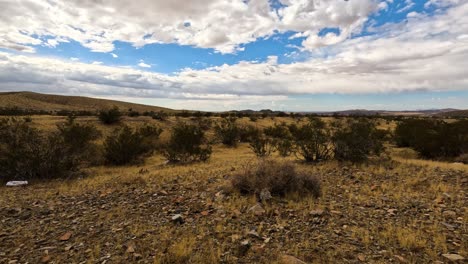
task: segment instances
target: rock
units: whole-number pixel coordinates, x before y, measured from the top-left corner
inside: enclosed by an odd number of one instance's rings
[[[240,245],[238,249],[238,255],[240,256],[244,256],[248,251],[251,247],[251,244],[249,240],[243,240],[240,244]]]
[[[9,187],[16,187],[28,185],[28,181],[10,181],[6,183],[6,186]]]
[[[62,235],[59,239],[61,241],[66,241],[70,239],[72,235],[72,233],[70,232],[66,232],[66,233]]]
[[[215,196],[215,200],[218,201],[223,201],[225,197],[225,193],[224,195],[223,191],[220,191],[216,193]]]
[[[270,191],[267,189],[262,189],[259,196],[260,197],[260,201],[262,202],[266,202],[272,199],[272,197]]]
[[[364,262],[365,260],[365,255],[363,254],[358,254],[357,257],[359,261]]]
[[[454,262],[458,261],[462,261],[466,259],[460,255],[456,254],[442,254],[443,257],[449,260]]]
[[[129,245],[127,248],[126,253],[135,253],[135,249],[133,245]]]
[[[280,259],[279,263],[284,264],[305,264],[307,263],[293,256],[289,255],[282,255],[280,258]]]
[[[181,214],[177,214],[173,216],[172,216],[171,220],[173,220],[171,221],[177,224],[183,224],[184,222],[184,220]]]
[[[209,215],[209,211],[202,211],[200,214],[203,216],[208,216]]]
[[[41,258],[41,263],[49,263],[51,259],[52,258],[48,255],[46,255]]]
[[[399,255],[394,255],[395,258],[401,263],[407,263],[407,260],[403,257]]]
[[[311,211],[308,213],[312,216],[322,216],[324,212],[324,210],[320,209],[316,209]]]
[[[256,204],[256,205],[251,207],[251,208],[248,209],[248,212],[250,212],[257,216],[261,216],[262,215],[266,212],[260,204]]]
[[[247,235],[254,238],[260,238],[259,234],[254,230],[252,230],[248,232]]]
[[[444,219],[445,218],[450,218],[455,219],[457,214],[456,213],[456,212],[451,210],[447,210],[443,212]]]

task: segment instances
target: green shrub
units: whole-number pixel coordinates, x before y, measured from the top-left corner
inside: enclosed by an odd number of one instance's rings
[[[278,150],[279,155],[283,157],[287,157],[291,155],[294,151],[294,147],[293,142],[291,139],[285,138],[287,139],[274,139],[274,144],[276,147],[277,152]]]
[[[236,119],[234,118],[225,118],[215,126],[215,131],[217,136],[221,141],[223,144],[232,147],[238,146],[237,145],[240,139],[240,129],[238,125],[236,123]]]
[[[203,131],[199,126],[185,123],[178,123],[172,128],[170,141],[163,147],[163,155],[167,158],[169,162],[181,162],[204,161],[208,160],[212,151],[211,146],[208,144]]]
[[[289,130],[292,130],[292,135],[294,143],[294,153],[300,158],[308,162],[317,162],[331,158],[332,151],[330,130],[324,121],[318,118],[311,118],[309,122],[301,126],[291,126]]]
[[[155,112],[151,113],[151,117],[156,120],[165,121],[168,119],[169,115],[169,114],[163,111],[158,111],[160,112]]]
[[[333,136],[334,154],[335,159],[342,161],[349,161],[357,163],[366,161],[371,154],[378,155],[383,151],[383,141],[385,134],[382,130],[378,130],[372,120],[366,119],[349,118],[346,122],[339,122],[335,123],[336,132]]]
[[[99,132],[94,126],[75,123],[72,117],[64,124],[60,124],[56,131],[47,134],[31,127],[27,122],[9,118],[0,120],[0,179],[7,181],[14,180],[46,179],[66,177],[77,171],[83,166],[92,162],[93,151],[96,151],[96,145],[92,142],[100,136]]]
[[[253,138],[249,144],[250,147],[257,157],[265,157],[269,156],[275,151],[276,147],[274,142],[272,139],[262,136],[257,136]]]
[[[306,195],[310,195],[314,197],[320,197],[320,182],[315,176],[308,174],[297,172],[294,165],[292,163],[284,162],[279,162],[272,160],[260,160],[258,163],[250,164],[242,171],[236,174],[232,177],[231,183],[234,189],[238,190],[242,194],[259,194],[264,190],[268,190],[272,196],[283,196],[294,193],[298,194],[302,197]]]
[[[121,118],[122,118],[122,114],[118,108],[117,107],[113,107],[113,108],[106,110],[102,110],[99,112],[99,116],[98,116],[100,121],[105,124],[114,124],[120,122]]]
[[[116,165],[122,165],[141,161],[141,158],[152,153],[156,146],[156,142],[161,134],[162,130],[154,126],[149,125],[145,125],[137,129],[133,129],[125,125],[115,129],[112,134],[107,137],[104,143],[104,155],[107,162]]]
[[[248,126],[239,127],[239,141],[242,142],[252,142],[252,140],[256,139],[262,135],[262,132],[257,128],[251,125],[246,125]]]
[[[398,123],[394,136],[397,146],[402,147],[410,147],[417,151],[422,156],[426,158],[452,159],[465,153],[468,153],[468,129],[468,120],[462,120],[450,123],[439,120],[431,119],[407,119]]]

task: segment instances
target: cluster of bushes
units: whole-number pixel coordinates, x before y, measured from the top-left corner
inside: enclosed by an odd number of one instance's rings
[[[6,181],[16,179],[47,179],[65,177],[79,170],[81,166],[91,163],[97,150],[95,141],[100,135],[99,131],[93,126],[85,124],[77,124],[72,117],[66,123],[58,125],[56,130],[50,133],[45,133],[34,128],[27,122],[23,120],[12,118],[5,118],[0,120],[0,179]]]
[[[449,123],[441,120],[427,119],[408,119],[400,121],[395,130],[395,141],[398,147],[409,147],[417,151],[423,158],[438,159],[459,159],[460,161],[464,161],[464,155],[468,155],[468,120],[461,120]]]
[[[326,123],[321,119],[314,117],[310,117],[307,123],[300,125],[293,124],[287,125],[284,123],[265,128],[262,133],[258,133],[253,139],[250,144],[251,148],[257,156],[262,157],[267,156],[276,151],[282,156],[288,156],[292,154],[301,159],[307,162],[317,162],[334,158],[340,161],[363,162],[367,160],[370,155],[379,155],[383,150],[383,143],[386,138],[386,132],[382,130],[377,129],[374,122],[369,119],[348,119],[338,120],[330,125]]]

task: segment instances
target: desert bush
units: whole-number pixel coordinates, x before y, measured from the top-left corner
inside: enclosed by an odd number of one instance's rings
[[[251,141],[261,136],[262,134],[262,133],[259,129],[254,126],[250,125],[245,126],[239,127],[239,141],[242,142],[253,142]]]
[[[231,182],[233,188],[244,194],[257,194],[266,189],[274,196],[284,196],[288,194],[295,193],[302,195],[300,196],[311,195],[314,197],[320,197],[320,182],[315,176],[308,174],[298,172],[292,163],[284,162],[279,162],[272,160],[261,160],[256,163],[250,164],[241,172],[233,175]]]
[[[332,153],[332,148],[330,140],[331,139],[330,130],[324,121],[318,118],[311,118],[308,123],[300,126],[293,126],[289,128],[292,130],[292,134],[294,145],[294,152],[296,156],[308,162],[318,162],[324,160],[329,159]]]
[[[141,158],[152,153],[156,146],[156,143],[162,131],[160,128],[150,125],[145,125],[137,129],[133,129],[126,125],[115,129],[106,139],[104,143],[104,155],[107,163],[115,165],[122,165],[141,161]]]
[[[80,167],[91,162],[92,152],[96,150],[96,145],[92,142],[100,136],[99,132],[94,126],[85,124],[78,124],[71,118],[64,124],[59,124],[56,131],[47,134],[32,127],[26,122],[21,120],[8,118],[0,120],[0,180],[16,180],[46,179],[66,177],[79,170]]]
[[[383,142],[385,135],[382,131],[377,129],[373,121],[369,119],[354,118],[350,118],[343,122],[338,121],[334,124],[335,128],[335,132],[332,138],[334,149],[334,158],[340,161],[350,161],[356,163],[366,161],[371,154],[379,155],[383,150]]]
[[[249,144],[250,149],[255,153],[257,157],[265,157],[269,156],[274,152],[276,148],[274,140],[264,136],[258,135],[254,137],[253,137]]]
[[[102,110],[100,111],[98,116],[100,121],[105,124],[112,124],[117,123],[121,120],[122,116],[122,114],[118,108],[117,107],[113,107],[113,108],[106,110]]]
[[[276,147],[277,152],[278,150],[279,155],[283,157],[287,157],[291,155],[294,151],[294,147],[293,142],[291,139],[287,138],[283,139],[274,139],[274,144]]]
[[[150,114],[153,119],[161,121],[166,121],[168,119],[169,115],[169,114],[163,111],[158,111],[160,112],[154,112]]]
[[[468,153],[468,129],[468,120],[462,120],[450,123],[441,120],[429,119],[407,119],[398,123],[394,135],[397,146],[402,147],[409,147],[414,149],[423,157],[427,158],[448,159],[452,159],[464,153]]]
[[[291,133],[289,130],[288,126],[284,123],[280,124],[274,124],[273,126],[267,127],[264,130],[264,134],[270,137],[281,139],[287,138],[291,138]]]
[[[238,146],[237,145],[240,139],[240,129],[238,125],[236,123],[236,118],[225,118],[215,126],[215,131],[218,138],[224,145],[232,147]]]
[[[178,123],[172,128],[170,140],[163,148],[163,155],[171,162],[181,162],[204,161],[208,160],[212,151],[211,146],[208,144],[203,131],[199,126],[185,123]]]

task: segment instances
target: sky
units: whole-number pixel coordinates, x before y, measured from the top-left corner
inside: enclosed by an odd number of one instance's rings
[[[468,109],[468,0],[184,0],[142,0],[138,1],[116,0],[0,0],[0,91],[30,91],[55,94],[89,96],[162,106],[170,108],[215,111],[250,109],[269,109],[285,111],[331,111],[353,109],[386,110],[414,110],[444,108]]]

